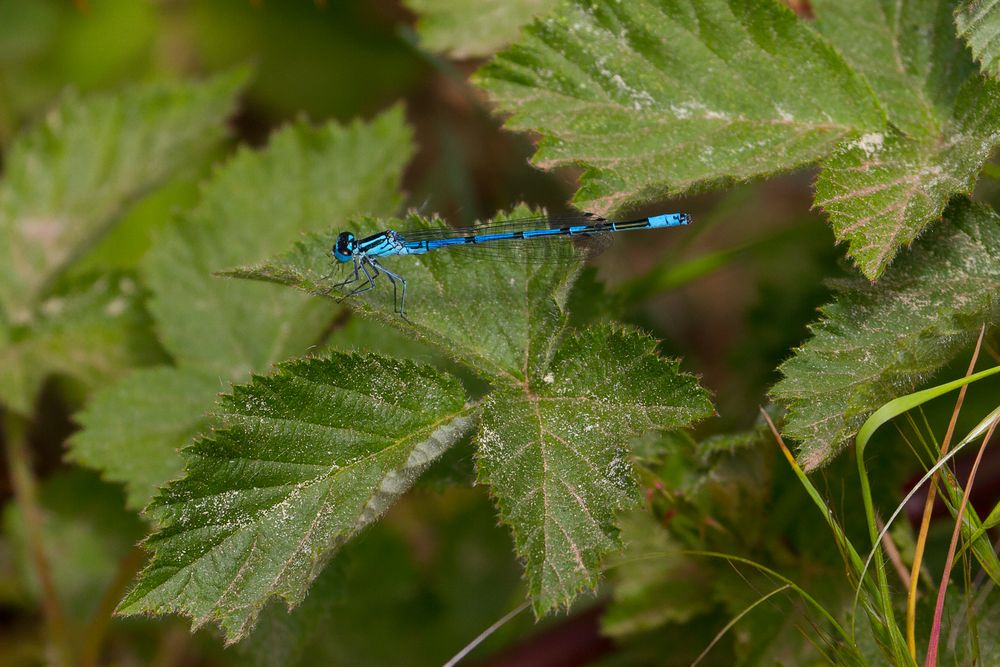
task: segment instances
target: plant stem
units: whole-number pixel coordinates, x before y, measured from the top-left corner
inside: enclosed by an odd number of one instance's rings
[[[101,601],[87,625],[84,633],[79,662],[80,667],[92,667],[97,664],[99,654],[103,641],[117,605],[133,577],[145,561],[145,553],[142,548],[135,546],[121,560],[114,579],[105,591]]]
[[[909,587],[911,575],[906,569],[899,551],[889,534],[886,533],[882,535],[881,543],[904,586]],[[885,527],[882,521],[877,518],[877,525],[881,534]]]
[[[943,613],[943,606],[949,582],[958,540],[962,525],[963,516],[979,466],[986,448],[1000,419],[1000,417],[993,420],[980,448],[967,480],[961,503],[958,510],[956,521],[939,588],[924,667],[935,667],[937,663],[937,656]]]
[[[27,443],[27,425],[22,418],[7,411],[1,417],[6,453],[13,488],[18,508],[22,514],[27,547],[33,568],[41,588],[43,612],[49,636],[58,657],[58,664],[67,666],[72,665],[72,652],[66,618],[56,590],[49,561],[45,549],[42,529],[44,518],[38,502],[36,481],[31,465]]]
[[[906,633],[907,643],[911,658],[916,659],[915,626],[915,614],[920,570],[939,480],[940,475],[936,474],[930,479],[911,569],[906,611]],[[948,452],[968,385],[963,385],[960,389],[946,433],[940,447],[939,456],[944,457]],[[966,378],[974,371],[983,342],[986,329],[983,325],[966,373]]]

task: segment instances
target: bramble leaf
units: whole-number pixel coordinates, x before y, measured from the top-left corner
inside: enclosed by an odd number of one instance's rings
[[[241,261],[256,261],[274,248],[291,244],[304,231],[328,227],[332,222],[366,210],[390,213],[400,202],[398,190],[403,167],[413,150],[401,112],[396,109],[367,124],[311,128],[301,123],[278,132],[264,151],[243,151],[219,170],[205,187],[200,205],[177,226],[162,235],[144,265],[147,281],[155,295],[154,310],[165,343],[181,366],[148,370],[98,395],[79,418],[85,428],[71,440],[71,457],[126,485],[130,506],[140,506],[150,499],[159,485],[179,475],[182,465],[177,449],[201,429],[218,393],[229,382],[243,380],[249,371],[263,372],[274,362],[305,351],[320,338],[337,311],[329,304],[268,285],[241,283],[213,276],[212,272]]]
[[[585,168],[575,200],[580,207],[606,213],[676,194],[730,181],[742,181],[798,167],[827,155],[840,141],[885,128],[885,117],[868,84],[820,37],[779,2],[655,0],[622,3],[611,0],[575,0],[527,28],[522,40],[477,72],[477,78],[503,112],[512,114],[506,124],[509,129],[538,131],[543,137],[533,161],[542,168],[580,165]]]
[[[785,377],[772,389],[773,396],[789,408],[784,432],[801,442],[797,457],[807,470],[823,465],[844,449],[868,415],[889,399],[913,391],[921,381],[939,369],[974,338],[981,325],[993,326],[1000,321],[1000,218],[992,209],[957,199],[945,214],[945,221],[915,243],[913,249],[897,261],[875,287],[861,278],[836,283],[837,299],[822,309],[823,319],[811,327],[814,336],[795,351],[795,355],[779,368]]]
[[[551,262],[527,262],[527,247],[515,245],[476,249],[480,253],[499,253],[503,262],[453,249],[409,257],[386,258],[385,264],[408,279],[407,320],[394,313],[391,288],[387,283],[351,301],[357,313],[383,321],[424,340],[486,377],[496,388],[485,401],[479,443],[480,480],[490,484],[499,501],[502,519],[513,527],[518,553],[527,560],[527,577],[538,615],[560,605],[568,605],[580,590],[596,585],[599,559],[617,544],[616,512],[636,501],[635,483],[627,449],[628,440],[648,429],[682,427],[713,412],[707,395],[693,377],[680,373],[676,364],[655,355],[656,342],[633,331],[606,326],[592,328],[562,340],[567,320],[565,302],[583,258],[570,243],[551,245]],[[329,276],[328,250],[334,235],[310,237],[281,258],[228,273],[232,275],[292,285],[315,294],[338,295],[332,289],[344,276]],[[407,221],[363,220],[357,230],[361,235],[408,224],[423,227],[433,224],[412,214]],[[523,210],[510,213],[511,218],[526,215]]]
[[[983,72],[1000,80],[1000,4],[991,0],[965,0],[955,9],[955,20],[959,37],[965,39],[971,49]]]
[[[146,259],[145,274],[154,295],[151,304],[164,345],[180,363],[215,371],[227,378],[242,379],[247,372],[263,370],[271,363],[300,353],[315,342],[334,314],[328,303],[266,285],[221,279],[212,273],[235,265],[263,260],[277,248],[289,246],[304,233],[326,228],[360,212],[391,213],[400,205],[399,177],[411,154],[410,134],[399,107],[375,119],[372,123],[343,126],[332,123],[316,129],[300,122],[275,133],[265,151],[242,150],[216,175],[193,212],[161,238]]]
[[[496,390],[486,399],[477,440],[479,479],[489,484],[498,501],[501,517],[513,530],[517,552],[526,562],[526,574],[535,611],[539,616],[556,607],[568,606],[580,591],[596,586],[601,558],[619,544],[616,513],[639,502],[627,441],[649,430],[681,428],[714,412],[707,394],[692,376],[680,373],[677,362],[657,357],[654,340],[633,330],[599,324],[569,338],[558,348],[544,376],[519,388]]]
[[[950,3],[934,0],[894,3],[877,0],[821,1],[814,3],[817,19],[811,27],[776,2],[651,0],[624,4],[606,0],[574,0],[527,29],[523,39],[480,70],[477,79],[509,117],[508,128],[535,131],[543,136],[533,160],[543,168],[579,165],[585,168],[575,202],[598,212],[615,212],[633,205],[713,185],[763,176],[824,159],[815,201],[828,212],[838,239],[849,241],[849,253],[868,278],[876,279],[900,249],[940,216],[952,195],[970,192],[978,172],[1000,139],[1000,83],[981,77],[954,33]]]
[[[150,502],[159,486],[182,475],[183,465],[179,451],[208,426],[207,413],[224,386],[216,375],[202,373],[187,367],[162,367],[141,369],[119,382],[98,392],[87,408],[75,417],[82,428],[70,438],[69,458],[85,466],[101,471],[105,479],[123,484],[127,494],[127,506],[139,511]]]
[[[896,129],[869,133],[843,146],[825,162],[816,183],[816,204],[826,210],[839,240],[849,241],[849,253],[868,278],[877,278],[902,246],[910,243],[930,224],[939,218],[952,195],[971,192],[977,174],[1000,140],[1000,83],[982,77],[954,33],[951,3],[937,0],[897,3],[874,0],[819,0],[814,5],[817,16],[816,26],[871,83]]]
[[[418,15],[417,28],[422,45],[432,51],[446,52],[454,58],[463,58],[487,56],[517,39],[523,26],[535,16],[544,14],[556,5],[556,0],[480,0],[473,2],[466,0],[406,0],[407,7]]]
[[[406,320],[393,312],[393,289],[383,275],[374,289],[349,301],[356,312],[395,327],[442,350],[475,371],[507,384],[519,385],[545,367],[567,322],[566,299],[584,259],[569,243],[545,244],[551,255],[546,262],[526,262],[526,248],[504,245],[470,250],[458,248],[445,249],[423,255],[385,258],[383,264],[407,279]],[[440,227],[445,223],[411,214],[405,219],[378,220],[367,218],[328,233],[308,236],[287,254],[256,266],[227,271],[227,275],[292,285],[308,292],[339,299],[346,291],[334,287],[350,275],[350,265],[334,267],[329,253],[339,232],[350,228],[361,236],[390,229]],[[523,217],[533,214],[526,206],[497,217],[496,221]]]
[[[19,136],[5,156],[5,176],[0,188],[0,350],[0,398],[15,411],[30,412],[38,389],[51,372],[65,373],[87,383],[103,378],[145,358],[131,354],[147,321],[141,312],[136,289],[118,289],[127,283],[116,280],[60,280],[65,270],[97,241],[133,202],[212,150],[223,138],[223,121],[232,109],[234,97],[246,78],[244,74],[230,74],[204,82],[140,86],[114,96],[79,97],[69,93],[38,127]]]
[[[272,375],[255,377],[222,399],[217,430],[184,451],[187,477],[167,485],[148,510],[162,528],[146,541],[155,557],[118,608],[124,614],[179,612],[191,616],[196,627],[210,621],[218,622],[231,643],[246,634],[269,597],[276,596],[295,606],[339,546],[380,516],[429,464],[471,428],[474,418],[458,381],[427,366],[371,355],[334,354],[328,358],[314,358],[282,363]]]

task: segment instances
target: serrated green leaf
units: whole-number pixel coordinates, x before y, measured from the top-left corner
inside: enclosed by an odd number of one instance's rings
[[[146,319],[139,311],[136,290],[124,294],[108,281],[59,281],[60,275],[101,237],[132,202],[217,146],[223,135],[223,121],[232,109],[234,96],[247,76],[233,73],[203,83],[138,86],[119,95],[81,98],[69,93],[40,126],[18,137],[6,157],[4,181],[0,186],[0,351],[4,358],[0,375],[0,399],[16,410],[27,413],[32,406],[38,389],[50,373],[61,372],[90,383],[138,360],[129,354]]]
[[[544,136],[533,161],[544,169],[578,164],[586,168],[574,202],[593,211],[607,212],[725,181],[741,181],[808,164],[828,154],[841,140],[884,129],[885,118],[868,84],[821,38],[779,2],[655,0],[621,3],[610,0],[575,0],[526,29],[524,38],[479,71],[476,77],[504,112],[513,114],[506,124],[511,129],[537,131]]]
[[[965,0],[955,10],[955,20],[959,37],[965,39],[971,49],[974,56],[979,62],[983,72],[1000,80],[1000,4],[993,0]]]
[[[212,273],[244,263],[261,261],[276,249],[289,246],[304,233],[328,228],[333,223],[362,212],[389,214],[398,208],[400,175],[411,154],[411,134],[398,107],[365,124],[359,122],[346,126],[331,123],[317,129],[300,122],[274,134],[265,152],[242,151],[206,186],[199,206],[180,224],[165,234],[146,258],[145,275],[154,295],[150,305],[164,344],[181,364],[188,364],[235,379],[304,350],[316,341],[335,313],[327,303],[270,286],[221,279]]]
[[[560,344],[559,338],[566,324],[565,300],[582,260],[568,243],[560,260],[543,264],[526,262],[519,246],[497,250],[510,253],[504,262],[493,262],[454,251],[399,259],[410,267],[392,266],[409,280],[407,321],[395,314],[389,286],[373,290],[354,304],[357,311],[413,333],[499,384],[484,406],[483,430],[480,434],[480,478],[493,486],[505,521],[513,526],[519,552],[526,560],[532,595],[538,614],[571,601],[578,591],[596,583],[598,559],[616,544],[615,512],[635,500],[635,488],[624,442],[646,429],[678,427],[712,412],[707,396],[691,377],[679,373],[676,363],[662,361],[654,354],[655,342],[632,332],[598,327]],[[300,243],[290,254],[263,265],[232,271],[232,275],[275,281],[321,295],[343,278],[330,275],[328,252],[335,232]],[[584,502],[563,507],[566,514],[551,515],[539,510],[509,517],[509,506],[534,480],[545,493],[518,510],[537,509],[546,497]],[[365,234],[407,223],[423,227],[430,223],[412,214],[407,222],[363,220],[358,231]],[[520,492],[510,486],[512,471],[503,458],[515,450],[536,464],[518,463]],[[578,428],[566,422],[572,405],[577,419],[591,426]],[[584,465],[573,453],[580,449],[595,467]],[[535,538],[541,533],[553,539],[544,545]],[[550,436],[537,439],[539,426]],[[555,525],[564,519],[574,522],[566,527]],[[514,211],[510,217],[522,217],[528,211]],[[572,450],[557,438],[572,440]],[[578,488],[576,500],[567,492]],[[623,393],[620,406],[612,400]]]
[[[849,241],[849,252],[867,277],[877,279],[901,246],[911,243],[928,225],[939,218],[952,195],[971,192],[977,174],[1000,139],[1000,85],[980,76],[960,41],[953,35],[952,4],[943,0],[911,0],[900,3],[880,0],[820,1],[814,3],[818,28],[871,83],[897,129],[868,133],[845,145],[825,162],[816,184],[816,203],[827,212],[839,240]]]
[[[797,457],[807,471],[822,465],[844,449],[868,415],[888,400],[910,392],[973,340],[981,324],[993,325],[1000,321],[1000,216],[990,209],[959,199],[946,211],[944,223],[915,243],[913,249],[894,264],[876,287],[859,278],[838,283],[836,300],[822,309],[823,319],[811,327],[813,335],[780,369],[785,377],[771,390],[774,397],[789,407],[785,432],[801,442]]]
[[[418,15],[417,28],[422,45],[429,50],[443,52],[457,58],[463,58],[487,56],[517,39],[523,26],[535,16],[544,14],[556,5],[556,0],[480,0],[473,2],[469,0],[406,0],[407,7]]]
[[[477,439],[479,476],[497,498],[502,520],[512,527],[518,554],[526,560],[526,574],[536,613],[541,615],[556,607],[568,605],[581,590],[596,586],[601,558],[619,544],[616,514],[639,500],[627,444],[630,439],[650,429],[680,428],[713,413],[707,394],[693,377],[679,372],[678,363],[657,357],[655,340],[631,330],[600,324],[567,339],[556,352],[544,375],[520,387],[494,391],[486,400]]]
[[[178,612],[191,616],[196,627],[210,621],[219,623],[230,642],[245,635],[269,597],[280,596],[291,606],[299,602],[338,546],[379,517],[434,459],[456,442],[474,421],[458,381],[427,366],[375,356],[335,354],[331,357],[282,363],[271,376],[259,376],[223,398],[217,431],[185,450],[187,477],[167,486],[148,510],[163,528],[146,541],[155,557],[118,609],[125,614]]]
[[[263,372],[274,362],[305,351],[318,340],[337,311],[328,304],[267,285],[240,283],[213,276],[211,272],[240,261],[251,261],[292,242],[305,230],[327,227],[331,221],[367,210],[390,212],[398,205],[401,173],[413,150],[401,111],[395,109],[368,124],[330,125],[315,129],[299,123],[276,134],[266,149],[258,152],[244,151],[222,167],[204,188],[202,202],[179,226],[163,233],[144,265],[147,281],[156,296],[153,309],[167,345],[181,365],[138,374],[121,385],[98,394],[92,406],[80,417],[85,429],[71,441],[72,457],[126,484],[130,506],[138,506],[152,497],[157,487],[178,474],[183,466],[177,450],[200,430],[218,392],[227,382],[244,380],[248,371]]]
[[[221,76],[203,83],[182,83],[139,86],[119,95],[82,98],[69,93],[37,128],[17,138],[6,158],[4,183],[0,189],[0,267],[0,305],[10,323],[30,321],[33,308],[58,273],[93,243],[131,202],[216,145],[223,136],[223,120],[231,113],[235,94],[246,79],[245,73]]]
[[[21,414],[31,414],[36,396],[48,376],[55,374],[71,377],[87,385],[94,385],[114,377],[130,366],[157,360],[162,354],[149,338],[149,319],[144,309],[133,277],[111,275],[73,285],[50,296],[38,306],[31,322],[7,329],[0,326],[0,402]]]
[[[123,483],[127,494],[127,506],[139,511],[150,502],[159,486],[182,475],[184,465],[178,452],[208,425],[207,413],[219,392],[225,388],[218,377],[188,368],[157,367],[137,371],[122,381],[100,391],[76,419],[82,428],[69,439],[69,458],[81,464],[100,471],[107,480]]]
[[[584,259],[570,244],[548,244],[553,255],[548,262],[526,262],[524,247],[498,246],[488,251],[501,256],[486,259],[454,248],[424,255],[386,259],[384,264],[407,279],[406,320],[394,312],[392,286],[382,279],[376,288],[350,301],[356,312],[383,322],[437,347],[472,369],[508,384],[519,385],[545,367],[567,322],[566,299]],[[333,288],[349,274],[349,266],[335,267],[329,253],[340,230],[309,236],[288,253],[263,264],[226,272],[230,275],[291,285],[311,293],[338,298],[344,293]],[[345,227],[363,235],[391,229],[439,227],[445,223],[411,214],[404,220],[378,220],[367,218]],[[537,214],[522,206],[496,218],[497,222]]]

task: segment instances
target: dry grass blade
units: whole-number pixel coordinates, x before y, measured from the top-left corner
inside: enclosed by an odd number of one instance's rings
[[[985,450],[1000,419],[998,414],[992,421],[978,452],[968,479],[956,520],[935,606],[935,611],[925,663],[925,667],[934,667],[937,663],[937,653],[940,637],[943,607],[962,523],[962,519],[977,472]]]
[[[910,574],[906,611],[906,636],[911,658],[916,658],[915,628],[915,612],[920,569],[936,495],[939,477],[936,473],[931,479],[924,507]],[[968,385],[964,385],[960,390],[946,433],[940,448],[940,458],[947,454]],[[966,377],[972,374],[979,356],[985,333],[985,326],[983,326],[966,373]]]

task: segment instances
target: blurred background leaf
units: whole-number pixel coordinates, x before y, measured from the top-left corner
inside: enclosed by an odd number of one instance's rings
[[[242,147],[262,148],[278,128],[374,119],[398,104],[413,145],[397,156],[401,171],[390,201],[370,194],[365,209],[386,216],[402,204],[453,223],[470,224],[519,203],[564,212],[582,174],[578,164],[543,173],[528,164],[537,136],[504,132],[485,97],[467,79],[491,53],[526,34],[515,26],[547,11],[542,2],[497,4],[503,20],[478,3],[437,0],[345,2],[250,0],[78,0],[0,0],[0,166],[11,175],[17,132],[40,132],[58,101],[116,94],[136,84],[177,85],[248,65],[254,72],[226,129]],[[668,200],[650,194],[641,212],[690,211],[696,222],[681,234],[623,238],[583,271],[567,297],[571,325],[579,328],[614,317],[652,332],[663,355],[680,356],[710,392],[721,415],[689,434],[648,434],[632,447],[648,509],[636,517],[639,552],[663,543],[728,550],[778,568],[837,611],[844,591],[836,548],[770,441],[756,436],[757,409],[791,349],[807,340],[818,307],[835,299],[826,280],[850,275],[822,214],[810,211],[815,170],[802,170],[763,182]],[[224,222],[226,195],[220,187],[214,206],[195,212],[227,164],[233,143],[215,142],[115,213],[115,224],[54,284],[54,296],[88,298],[95,316],[115,301],[123,279],[135,283],[119,328],[42,313],[50,346],[17,357],[36,375],[36,395],[8,391],[30,422],[30,442],[56,578],[74,633],[89,636],[97,597],[141,564],[128,561],[126,531],[145,531],[134,515],[161,483],[182,473],[177,449],[208,424],[204,416],[232,378],[223,371],[171,366],[146,310],[148,253],[160,254],[166,283],[178,226],[211,228],[223,237],[242,234],[238,216]],[[512,543],[483,490],[472,490],[474,444],[458,442],[378,524],[350,544],[292,616],[281,603],[266,607],[257,630],[244,644],[225,650],[217,632],[191,632],[181,619],[115,619],[95,631],[99,664],[215,665],[274,664],[439,664],[525,598]],[[556,652],[562,660],[612,665],[691,664],[725,623],[774,585],[743,566],[698,560],[688,572],[709,572],[709,605],[669,596],[672,567],[612,566],[607,583],[568,612],[534,626],[529,613],[517,617],[471,656],[488,664],[521,664]],[[0,545],[0,664],[37,665],[50,659],[35,583],[27,575],[23,523],[5,475],[0,490],[7,507]],[[778,595],[746,617],[707,655],[703,664],[807,664],[824,645],[818,625],[790,621],[801,608],[792,596]],[[421,359],[459,377],[470,398],[482,397],[490,384],[407,334],[332,309],[319,345]],[[918,469],[905,440],[887,428],[869,454],[876,505],[892,506]],[[841,456],[812,476],[850,535],[865,538],[850,461]],[[990,72],[992,15],[962,23],[977,3],[967,2],[947,32],[971,43],[981,71]],[[69,360],[89,349],[98,370],[152,363],[106,391],[94,392],[97,375],[65,376]],[[347,223],[323,206],[338,186],[323,180],[318,165],[312,212],[284,230],[297,238],[300,223],[325,232]],[[73,467],[64,457],[67,438],[78,428],[69,416],[85,405],[70,455],[126,486],[126,494]],[[987,163],[974,197],[995,208],[1000,202],[1000,168]],[[927,547],[931,570],[937,571],[951,528],[936,513]],[[953,632],[960,632],[971,608],[991,615],[989,604],[948,596]],[[945,345],[957,360],[938,368],[936,378],[961,374],[971,349],[965,337]],[[966,413],[984,414],[995,407],[995,385],[967,396]],[[996,477],[972,490],[981,517],[995,504]],[[289,212],[273,202],[267,219],[254,220],[252,229],[287,220]],[[947,424],[950,409],[941,402],[926,407],[930,424]],[[805,21],[831,4],[787,2]],[[873,664],[880,657],[861,621],[858,638]],[[2,346],[29,344],[24,331],[3,330]],[[853,40],[843,56],[859,57],[877,42]],[[233,366],[235,354],[212,343],[213,361]],[[604,609],[616,635],[613,643],[597,634]],[[780,71],[784,77],[808,77],[798,58]],[[996,329],[987,333],[984,355],[1000,350]],[[247,194],[240,210],[254,212],[260,192]],[[955,661],[964,664],[972,646],[959,641]],[[608,72],[628,84],[637,71]],[[311,324],[289,317],[304,338]],[[979,636],[990,634],[989,621],[980,619]],[[108,292],[87,292],[102,279]],[[248,302],[245,322],[257,321]],[[899,545],[907,563],[906,532]]]
[[[487,56],[517,39],[523,26],[529,23],[536,16],[543,15],[557,4],[555,0],[487,0],[473,3],[466,0],[406,0],[406,6],[418,15],[417,29],[422,45],[430,51],[445,52],[456,58],[463,58]]]

